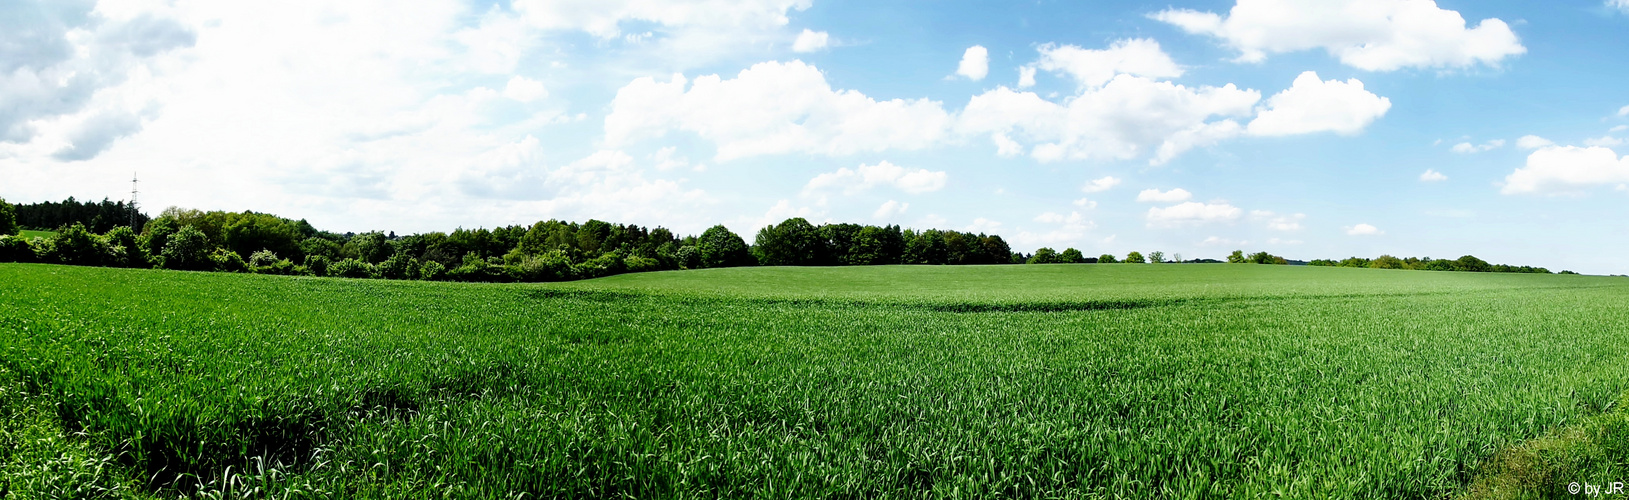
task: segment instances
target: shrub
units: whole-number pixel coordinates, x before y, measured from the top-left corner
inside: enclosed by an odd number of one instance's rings
[[[35,255],[32,247],[25,238],[18,236],[0,236],[0,262],[31,262],[35,260]]]
[[[1097,263],[1109,264],[1118,263],[1117,258],[1110,254],[1103,254],[1098,257]]]
[[[126,267],[147,267],[151,265],[149,255],[142,249],[139,236],[130,228],[126,226],[117,226],[105,233],[102,237],[110,252],[110,264]]]
[[[1026,262],[1026,264],[1047,264],[1059,262],[1057,253],[1054,249],[1047,247],[1043,247],[1038,249]]]
[[[48,262],[76,265],[102,265],[111,253],[105,241],[90,231],[82,224],[76,223],[60,230],[51,239],[51,244],[44,260]]]
[[[696,269],[701,267],[701,253],[693,246],[685,245],[679,247],[674,256],[677,265],[682,269]]]
[[[396,253],[377,265],[377,272],[380,278],[404,280],[416,279],[416,275],[419,270],[419,263],[417,259],[409,257],[402,253]]]
[[[573,279],[575,276],[569,256],[564,252],[557,250],[538,255],[526,257],[516,264],[509,268],[515,280],[529,282],[560,281]]]
[[[0,199],[0,237],[16,235],[20,234],[20,227],[16,221],[15,208],[3,199]]]
[[[1146,263],[1144,258],[1141,252],[1133,251],[1128,253],[1128,254],[1124,261],[1126,263],[1134,263],[1139,264]]]
[[[623,261],[623,266],[626,272],[641,272],[656,271],[661,269],[661,265],[659,261],[655,259],[637,256],[628,256]]]
[[[445,279],[447,271],[444,265],[434,260],[423,262],[419,271],[419,279],[429,281],[439,281]]]
[[[214,270],[222,272],[246,272],[250,269],[247,264],[241,256],[235,252],[222,248],[217,247],[208,258],[213,264]]]
[[[622,256],[615,253],[608,253],[574,266],[574,274],[580,278],[589,279],[619,274],[625,270]]]
[[[332,276],[350,278],[374,278],[376,271],[373,265],[361,261],[353,258],[348,258],[332,263],[328,268],[327,276]]]
[[[162,250],[160,262],[161,266],[168,269],[185,270],[206,270],[215,264],[210,258],[207,236],[197,228],[190,226],[183,226],[173,234],[167,237]]]
[[[319,254],[306,255],[304,266],[313,276],[328,276],[330,267],[332,262],[328,256]]]

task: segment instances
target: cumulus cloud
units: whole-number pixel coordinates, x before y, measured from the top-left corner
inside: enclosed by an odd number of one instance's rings
[[[1545,138],[1534,135],[1525,135],[1517,140],[1516,145],[1522,149],[1537,149],[1549,146],[1553,146],[1555,143]]]
[[[554,30],[579,30],[603,39],[616,38],[623,34],[621,23],[630,21],[652,23],[673,27],[698,27],[713,28],[741,26],[755,27],[766,26],[781,26],[788,23],[787,11],[808,9],[812,0],[679,0],[663,2],[651,2],[640,0],[516,0],[511,3],[513,9],[525,21],[538,28]]]
[[[994,233],[1004,225],[1000,222],[986,218],[980,217],[975,219],[972,223],[962,229],[964,232],[973,233]]]
[[[1184,72],[1161,48],[1157,42],[1151,39],[1123,39],[1115,42],[1107,49],[1099,50],[1085,49],[1077,46],[1046,44],[1039,47],[1040,59],[1031,67],[1068,75],[1083,87],[1102,87],[1120,73],[1151,78],[1174,78],[1182,76]],[[1033,71],[1028,81],[1033,85]]]
[[[1264,136],[1277,136],[1331,131],[1340,134],[1357,133],[1385,114],[1391,106],[1389,99],[1368,92],[1361,81],[1350,79],[1344,82],[1337,80],[1323,81],[1311,70],[1297,76],[1291,87],[1268,99],[1248,128],[1250,134]]]
[[[1347,235],[1358,236],[1380,235],[1385,233],[1372,225],[1364,223],[1360,223],[1353,226],[1344,227],[1344,230]]]
[[[1421,182],[1434,182],[1445,181],[1449,178],[1441,173],[1432,169],[1428,169],[1418,177]]]
[[[1064,215],[1053,212],[1047,212],[1037,216],[1034,220],[1040,223],[1056,226],[1048,230],[1040,231],[1020,230],[1014,238],[1016,243],[1026,246],[1036,246],[1067,245],[1079,242],[1096,226],[1095,222],[1088,219],[1079,212],[1072,212],[1068,215]]]
[[[1629,116],[1629,105],[1626,105],[1618,110],[1617,115],[1619,117],[1624,117]],[[1617,0],[1620,1],[1629,1],[1629,0]]]
[[[1136,201],[1141,202],[1169,203],[1189,201],[1192,197],[1192,193],[1180,188],[1176,188],[1165,192],[1162,192],[1157,189],[1149,189],[1141,191],[1137,196]]]
[[[1290,214],[1278,214],[1272,211],[1258,210],[1251,211],[1252,218],[1267,221],[1266,225],[1268,229],[1278,231],[1299,231],[1302,227],[1300,222],[1306,218],[1306,215],[1302,213]]]
[[[873,219],[886,220],[903,214],[909,209],[909,203],[905,203],[894,200],[889,200],[881,205],[872,215]]]
[[[1216,222],[1228,222],[1237,220],[1243,215],[1243,211],[1237,207],[1221,202],[1206,203],[1196,202],[1188,202],[1168,207],[1154,207],[1149,209],[1146,218],[1149,227],[1172,227],[1202,224]]]
[[[1111,176],[1106,176],[1088,182],[1082,187],[1082,191],[1088,193],[1096,193],[1106,191],[1122,183],[1121,179]]]
[[[1211,236],[1198,243],[1202,246],[1221,247],[1240,247],[1248,245],[1251,242],[1244,240],[1236,240],[1215,236]]]
[[[1605,4],[1609,7],[1614,7],[1623,12],[1629,15],[1629,0],[1606,0]],[[1626,106],[1623,111],[1620,111],[1620,115],[1629,115],[1629,106]]]
[[[546,89],[542,83],[522,76],[514,76],[507,83],[503,92],[504,97],[517,101],[525,103],[535,101],[547,97],[548,93]]]
[[[75,1],[57,2],[20,1],[1,8],[0,23],[0,143],[26,144],[39,137],[39,126],[67,119],[84,122],[74,127],[61,127],[69,137],[53,138],[71,143],[53,155],[63,160],[82,160],[94,157],[120,136],[131,134],[141,129],[142,122],[119,110],[115,103],[95,103],[98,92],[120,86],[133,76],[149,73],[158,56],[195,45],[197,33],[172,18],[144,12],[121,16],[96,11],[94,2]]]
[[[701,76],[692,81],[676,73],[665,83],[649,77],[636,79],[618,91],[604,124],[607,142],[615,146],[646,137],[664,135],[670,128],[691,132],[718,145],[716,157],[720,161],[760,155],[800,152],[814,154],[839,155],[895,149],[914,150],[928,147],[942,140],[952,119],[939,103],[923,99],[878,101],[852,90],[833,90],[818,69],[801,61],[758,63],[727,80],[715,75]]]
[[[1095,209],[1098,205],[1098,203],[1088,198],[1081,198],[1073,201],[1072,204],[1083,209],[1088,210]]]
[[[930,171],[926,169],[909,169],[883,161],[875,165],[860,165],[857,169],[841,168],[834,172],[820,174],[809,181],[805,187],[806,191],[817,191],[835,189],[851,194],[882,186],[890,186],[911,194],[919,194],[936,191],[944,187],[949,175],[943,171]]]
[[[975,81],[982,80],[988,73],[988,67],[989,61],[987,49],[982,46],[976,45],[967,49],[959,63],[956,74]]]
[[[1391,71],[1403,68],[1460,68],[1478,65],[1497,66],[1505,59],[1527,52],[1507,23],[1497,18],[1484,19],[1471,28],[1458,11],[1442,9],[1432,0],[1238,0],[1226,16],[1186,9],[1169,9],[1150,15],[1153,19],[1172,24],[1189,33],[1212,36],[1239,52],[1239,62],[1261,62],[1269,55],[1321,48],[1346,65],[1370,71]]]
[[[1587,139],[1583,141],[1585,145],[1590,146],[1610,148],[1619,146],[1625,144],[1625,140],[1607,135],[1600,137]]]
[[[1590,187],[1629,183],[1629,156],[1620,158],[1613,150],[1603,147],[1592,147],[1584,148],[1568,146],[1540,149],[1530,154],[1525,166],[1514,171],[1505,178],[1501,192],[1505,194],[1577,194]]]
[[[806,53],[813,52],[827,48],[829,44],[829,34],[823,31],[817,32],[805,28],[796,38],[792,46],[792,51],[800,53]]]
[[[1502,147],[1506,142],[1501,139],[1491,140],[1479,145],[1474,144],[1467,142],[1462,142],[1455,145],[1451,148],[1451,151],[1462,154],[1473,154],[1488,151]]]

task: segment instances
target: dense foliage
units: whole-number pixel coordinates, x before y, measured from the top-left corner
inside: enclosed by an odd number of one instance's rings
[[[803,267],[713,269],[690,273],[634,274],[574,283],[526,286],[318,279],[0,264],[0,476],[14,498],[1321,498],[1454,498],[1502,452],[1545,435],[1568,436],[1573,426],[1629,402],[1629,282],[1622,278],[1470,273],[1397,273],[1363,269],[1225,265]],[[1625,477],[1629,432],[1621,424],[1599,433],[1600,460],[1542,484],[1532,498],[1562,498],[1567,480]]]
[[[1425,258],[1399,258],[1389,255],[1383,255],[1372,260],[1358,257],[1351,257],[1338,261],[1323,259],[1309,261],[1308,265],[1312,266],[1420,270],[1474,272],[1528,273],[1551,274],[1549,270],[1541,267],[1519,266],[1492,264],[1471,255],[1466,255],[1454,260]]]
[[[150,219],[148,215],[142,213],[132,205],[122,201],[114,202],[104,198],[101,202],[82,202],[70,197],[62,202],[45,202],[15,205],[16,215],[16,222],[24,228],[48,230],[79,223],[94,233],[104,233],[116,226],[129,226],[135,216],[135,228],[139,231]],[[7,232],[0,231],[0,234],[16,234]]]

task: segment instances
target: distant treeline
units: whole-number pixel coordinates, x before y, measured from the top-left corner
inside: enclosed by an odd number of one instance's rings
[[[1111,263],[1209,263],[1210,259],[1187,260],[1158,251],[1087,257],[1079,250],[1040,248],[1033,254],[1014,252],[1001,236],[932,229],[903,229],[897,225],[815,224],[798,217],[761,228],[751,245],[720,224],[696,236],[679,236],[664,228],[649,228],[591,220],[579,223],[550,220],[533,224],[398,236],[378,232],[341,234],[319,230],[307,222],[259,213],[166,209],[156,220],[136,213],[137,229],[129,228],[130,206],[123,202],[79,203],[70,198],[63,202],[10,206],[0,199],[0,262],[38,262],[83,265],[364,278],[508,282],[565,281],[632,272],[764,265],[814,266],[906,264],[939,265]],[[1453,261],[1382,256],[1376,259],[1317,260],[1309,265],[1488,272],[1550,272],[1542,268],[1491,265],[1469,255]],[[1293,262],[1264,252],[1247,255],[1235,250],[1227,263],[1289,264]],[[56,229],[54,237],[28,239],[14,236],[20,228]]]
[[[134,206],[123,201],[114,202],[104,198],[101,202],[80,202],[70,197],[62,202],[47,202],[14,205],[16,222],[24,229],[51,230],[76,223],[80,223],[90,230],[99,233],[104,233],[118,226],[131,226],[135,216],[134,229],[139,232],[150,219],[147,215],[134,210]]]

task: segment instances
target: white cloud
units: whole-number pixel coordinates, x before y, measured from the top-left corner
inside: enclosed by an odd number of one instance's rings
[[[503,96],[510,99],[524,103],[538,100],[547,97],[548,93],[543,84],[540,82],[520,76],[514,76],[508,81],[503,92]]]
[[[642,220],[660,219],[675,211],[694,211],[697,207],[710,203],[710,198],[700,190],[686,189],[676,181],[647,179],[632,157],[620,151],[602,150],[562,166],[549,168],[543,158],[544,152],[537,138],[529,136],[520,141],[504,145],[477,156],[455,176],[454,185],[467,196],[489,200],[507,200],[560,217],[599,217],[617,220]]]
[[[1260,220],[1267,220],[1267,228],[1271,230],[1280,231],[1299,231],[1302,227],[1300,222],[1306,218],[1306,215],[1302,213],[1280,215],[1271,211],[1259,210],[1254,210],[1249,214],[1254,218]]]
[[[1048,212],[1039,215],[1033,220],[1045,224],[1054,225],[1058,227],[1042,232],[1035,232],[1021,229],[1013,239],[1018,245],[1038,247],[1077,244],[1097,225],[1079,212],[1072,212],[1067,216],[1053,212]]]
[[[1089,210],[1095,209],[1098,205],[1098,203],[1088,198],[1081,198],[1071,202],[1074,206]]]
[[[1629,0],[1606,0],[1605,4],[1609,7],[1614,7],[1627,14],[1629,14]],[[1629,106],[1625,106],[1624,111],[1620,111],[1620,115],[1629,115]]]
[[[1385,233],[1372,225],[1364,223],[1356,224],[1358,225],[1345,227],[1344,230],[1347,235],[1359,236],[1374,235],[1380,235]]]
[[[800,53],[806,53],[813,52],[827,48],[829,45],[829,34],[823,31],[817,32],[805,28],[796,38],[792,46],[792,51]]]
[[[1265,243],[1272,245],[1299,245],[1304,242],[1300,240],[1287,239],[1275,238],[1269,238]]]
[[[949,221],[943,217],[936,214],[928,214],[920,219],[917,224],[926,229],[932,229],[940,227],[946,224]]]
[[[1019,75],[1018,88],[1027,88],[1035,85],[1035,80],[1036,68],[1032,66],[1024,66],[1019,68]]]
[[[982,80],[988,73],[989,58],[987,49],[979,44],[966,49],[955,73],[975,81]]]
[[[840,189],[848,195],[880,186],[891,186],[911,194],[919,194],[936,191],[943,188],[947,184],[948,174],[944,171],[930,171],[926,169],[910,169],[884,161],[874,165],[860,165],[857,169],[841,168],[834,172],[820,174],[809,181],[805,187],[805,191],[816,191],[830,189]]]
[[[1275,136],[1331,131],[1340,134],[1355,134],[1385,114],[1391,106],[1390,100],[1366,91],[1362,82],[1354,78],[1343,82],[1337,80],[1321,81],[1315,72],[1307,71],[1300,74],[1289,88],[1269,98],[1261,108],[1258,115],[1247,127],[1252,135]]]
[[[1211,236],[1200,242],[1200,246],[1227,247],[1241,247],[1249,245],[1250,241],[1228,239],[1216,236]]]
[[[1451,151],[1462,154],[1473,154],[1488,151],[1502,147],[1506,142],[1501,139],[1494,139],[1486,142],[1480,145],[1476,145],[1468,142],[1462,142],[1455,145],[1451,148]]]
[[[1505,194],[1574,194],[1592,186],[1611,185],[1629,182],[1629,156],[1621,158],[1613,151],[1604,147],[1583,148],[1568,146],[1543,148],[1530,154],[1525,166],[1514,171],[1506,177],[1501,192]]]
[[[1170,9],[1151,15],[1154,19],[1175,25],[1189,33],[1213,36],[1240,53],[1239,62],[1262,62],[1268,55],[1321,48],[1348,66],[1371,71],[1389,71],[1405,68],[1462,68],[1480,64],[1497,67],[1504,59],[1527,52],[1507,23],[1497,18],[1484,19],[1471,29],[1459,12],[1439,8],[1434,0],[1238,0],[1227,16],[1185,9]]]
[[[811,6],[811,0],[680,0],[661,2],[651,2],[639,0],[514,0],[511,5],[521,18],[537,28],[556,30],[579,30],[603,39],[616,38],[622,34],[621,24],[628,21],[653,23],[673,27],[702,27],[715,29],[732,26],[783,26],[789,21],[786,15],[789,10],[802,10]]]
[[[1618,125],[1609,129],[1609,133],[1615,133],[1624,131],[1629,130],[1629,125]]]
[[[1137,196],[1136,201],[1141,202],[1169,203],[1189,201],[1192,197],[1192,193],[1180,188],[1176,188],[1165,192],[1162,192],[1157,189],[1149,189],[1141,191]]]
[[[1100,88],[1118,75],[1125,74],[1153,78],[1174,78],[1182,76],[1184,72],[1161,48],[1158,42],[1151,39],[1123,39],[1115,42],[1106,50],[1093,50],[1071,45],[1057,46],[1049,43],[1038,47],[1041,57],[1032,67],[1071,76],[1081,87]],[[1031,70],[1029,82],[1033,86],[1033,70]],[[1024,81],[1021,77],[1020,87],[1025,87]]]
[[[970,225],[963,228],[963,232],[974,233],[985,233],[987,234],[994,233],[1004,225],[1000,222],[981,217],[975,219]]]
[[[1545,138],[1534,135],[1525,135],[1517,140],[1516,145],[1522,149],[1537,149],[1549,146],[1553,146],[1555,143]]]
[[[909,203],[904,203],[893,200],[889,200],[881,205],[877,210],[873,212],[872,217],[879,220],[886,220],[903,214],[909,209]]]
[[[1601,147],[1610,148],[1619,146],[1624,144],[1625,140],[1608,135],[1600,137],[1587,139],[1583,141],[1585,145],[1595,147]]]
[[[1629,116],[1629,105],[1626,105],[1618,110],[1617,115],[1619,117],[1624,117]],[[1622,2],[1629,0],[1616,0]]]
[[[1433,169],[1428,169],[1418,177],[1421,182],[1436,182],[1449,180],[1447,176]]]
[[[799,217],[809,219],[813,223],[819,224],[814,218],[825,214],[822,212],[818,212],[809,206],[794,206],[790,199],[780,199],[761,216],[749,223],[749,231],[740,234],[749,241],[761,229],[772,224],[778,224],[790,218]]]
[[[1106,191],[1122,183],[1121,179],[1111,176],[1107,176],[1087,182],[1081,189],[1084,193],[1097,193]]]
[[[1168,207],[1154,207],[1149,209],[1146,216],[1149,227],[1171,227],[1200,224],[1215,222],[1227,222],[1239,219],[1243,213],[1241,209],[1223,202],[1204,203],[1198,202],[1188,202]]]
[[[718,161],[752,156],[798,152],[814,154],[839,155],[895,149],[910,150],[924,149],[942,140],[952,119],[939,103],[923,99],[878,101],[852,90],[833,90],[819,70],[800,61],[760,63],[740,72],[735,79],[724,80],[717,75],[699,76],[693,82],[676,73],[667,83],[650,78],[638,78],[618,91],[605,122],[606,141],[614,146],[650,136],[663,136],[670,128],[691,132],[716,144]]]

